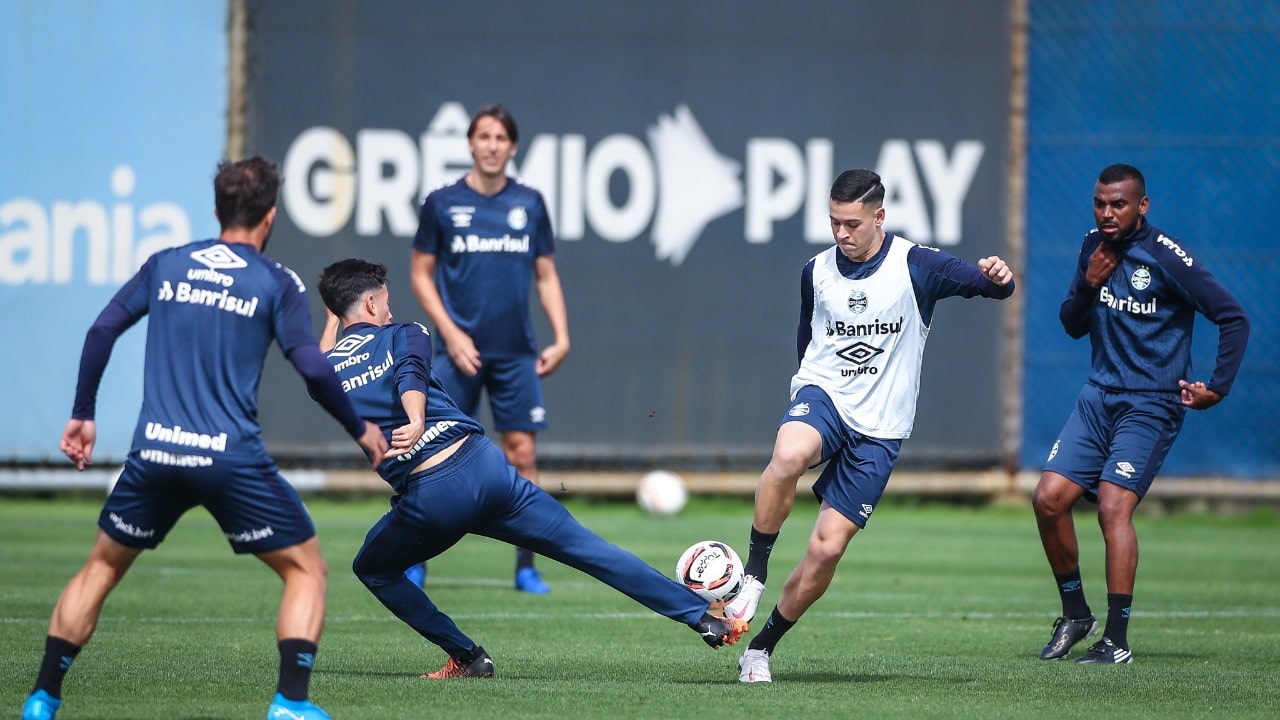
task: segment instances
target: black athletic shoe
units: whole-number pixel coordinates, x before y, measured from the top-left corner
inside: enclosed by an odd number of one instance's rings
[[[1114,645],[1110,639],[1104,637],[1089,648],[1085,654],[1076,660],[1077,663],[1126,664],[1132,663],[1133,656],[1131,651],[1127,648],[1122,648]]]
[[[1065,659],[1073,645],[1096,633],[1098,625],[1095,617],[1091,615],[1085,618],[1075,619],[1060,617],[1055,621],[1052,637],[1050,641],[1041,651],[1039,657],[1043,660]]]
[[[482,647],[476,646],[473,650],[470,658],[465,658],[463,663],[450,657],[443,668],[433,673],[420,675],[421,679],[489,678],[494,676],[494,665],[492,659]]]
[[[731,618],[719,618],[711,617],[709,620],[699,623],[696,629],[706,644],[714,649],[718,649],[725,644],[734,645],[749,628],[748,622]]]

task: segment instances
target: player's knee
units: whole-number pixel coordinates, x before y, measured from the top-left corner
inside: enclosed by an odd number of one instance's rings
[[[841,559],[848,544],[829,539],[815,539],[810,541],[807,553],[809,560],[817,566],[823,568],[829,568],[835,566]]]
[[[1061,494],[1042,481],[1034,491],[1032,497],[1032,503],[1035,514],[1040,517],[1051,517],[1058,516],[1069,510],[1070,505],[1064,502]]]

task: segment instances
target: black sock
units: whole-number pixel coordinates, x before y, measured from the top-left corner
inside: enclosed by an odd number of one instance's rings
[[[1074,570],[1062,573],[1054,573],[1056,584],[1061,598],[1063,610],[1063,616],[1072,619],[1079,619],[1087,617],[1092,614],[1085,597],[1079,567]]]
[[[769,558],[775,542],[778,537],[778,533],[763,533],[757,530],[753,525],[750,533],[748,558],[744,570],[744,574],[754,576],[761,584],[765,583]]]
[[[1108,593],[1108,614],[1104,633],[1104,637],[1108,639],[1117,647],[1128,649],[1127,636],[1127,629],[1133,597],[1131,594],[1120,594]]]
[[[277,692],[287,699],[296,701],[307,700],[310,681],[318,644],[304,639],[285,639],[278,642],[280,657],[280,671]]]
[[[63,678],[82,648],[62,639],[47,635],[45,648],[36,682],[33,690],[43,690],[56,699],[60,699]]]
[[[534,565],[534,553],[529,549],[517,547],[516,552],[516,571],[527,567],[531,569]]]
[[[789,631],[797,622],[784,619],[776,605],[771,613],[769,618],[764,627],[752,640],[749,644],[749,649],[758,650],[763,650],[772,655],[775,647],[785,633]]]

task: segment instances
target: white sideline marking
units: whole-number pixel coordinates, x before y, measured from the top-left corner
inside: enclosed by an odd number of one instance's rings
[[[848,619],[1044,619],[1050,615],[1042,612],[987,613],[982,612],[833,612],[811,611],[805,617]],[[1133,612],[1134,617],[1163,619],[1208,618],[1280,618],[1280,606],[1259,609],[1160,611]],[[257,623],[270,624],[276,622],[273,614],[257,617],[181,617],[103,618],[99,624],[122,623],[188,624],[211,623]],[[470,620],[564,620],[569,613],[450,613],[451,618]],[[645,611],[613,613],[572,613],[572,618],[592,620],[648,619],[666,619],[654,613]],[[358,622],[375,621],[400,622],[389,613],[385,615],[328,615],[325,622]],[[0,624],[47,624],[48,618],[0,617]]]

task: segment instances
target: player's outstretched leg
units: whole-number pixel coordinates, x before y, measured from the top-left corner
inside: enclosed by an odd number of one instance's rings
[[[330,720],[330,715],[322,709],[307,700],[289,700],[279,693],[276,693],[266,715],[267,720]]]
[[[36,690],[27,697],[22,710],[21,720],[54,720],[61,703],[59,699],[54,698],[43,690]]]

